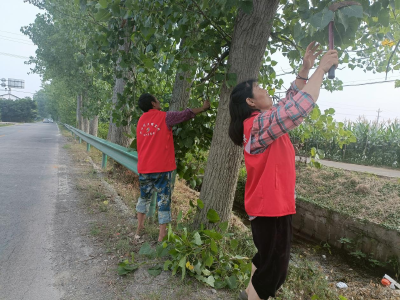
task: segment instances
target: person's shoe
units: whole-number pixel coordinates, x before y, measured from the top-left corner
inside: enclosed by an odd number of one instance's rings
[[[239,295],[238,299],[241,300],[247,300],[248,298],[248,296],[245,290],[243,290]]]

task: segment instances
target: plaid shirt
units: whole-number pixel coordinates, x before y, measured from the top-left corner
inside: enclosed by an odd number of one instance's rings
[[[286,94],[286,97],[282,99],[269,110],[258,115],[254,120],[251,132],[251,137],[250,154],[256,154],[264,152],[271,143],[278,138],[301,124],[304,118],[313,110],[315,103],[309,94],[299,90],[294,81]]]
[[[168,129],[170,129],[171,130],[174,125],[181,123],[195,117],[196,116],[194,112],[190,109],[188,108],[182,111],[168,111],[166,114],[166,122]]]

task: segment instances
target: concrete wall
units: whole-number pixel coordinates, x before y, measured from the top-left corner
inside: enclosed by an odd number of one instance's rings
[[[297,213],[293,219],[294,234],[310,239],[327,242],[332,246],[345,249],[347,248],[338,241],[342,238],[348,238],[352,240],[353,249],[349,250],[350,252],[359,250],[368,255],[369,258],[373,258],[386,263],[391,258],[396,257],[400,262],[400,232],[393,230],[387,229],[379,225],[363,220],[355,219],[345,215],[340,214],[331,210],[322,208],[314,204],[302,200],[296,199],[296,206]]]

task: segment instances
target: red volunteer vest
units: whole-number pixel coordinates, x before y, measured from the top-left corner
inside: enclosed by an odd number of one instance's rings
[[[263,153],[257,154],[249,154],[250,150],[249,144],[251,131],[254,118],[259,114],[254,114],[244,121],[244,143],[245,149],[244,154],[247,173],[247,179],[245,187],[245,209],[248,215],[253,216],[279,217],[296,213],[294,196],[296,176],[295,169],[295,151],[287,133],[277,139],[271,144],[267,148]]]
[[[166,172],[171,171],[176,169],[174,146],[172,130],[169,130],[166,124],[166,113],[155,109],[150,109],[149,111],[144,113],[140,118],[138,122],[136,134],[137,138],[138,166],[138,172],[144,174],[151,173]]]

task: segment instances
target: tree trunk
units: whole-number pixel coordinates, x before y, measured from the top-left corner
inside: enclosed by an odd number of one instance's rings
[[[85,117],[84,119],[83,117],[83,122],[82,131],[86,132],[84,133],[89,133],[89,119]]]
[[[132,141],[126,134],[131,134],[131,130],[130,125],[117,127],[117,125],[113,122],[113,118],[111,114],[107,140],[125,147],[129,147]],[[118,101],[118,94],[122,94],[124,90],[126,82],[121,78],[117,78],[116,81],[113,92],[112,101],[114,107]],[[130,119],[127,123],[129,124]]]
[[[126,136],[131,134],[130,121],[128,119],[128,126],[122,126],[118,127],[113,121],[112,112],[111,113],[109,127],[108,135],[107,140],[125,147],[129,147],[131,144],[133,139]],[[112,102],[114,108],[118,102],[118,94],[123,94],[126,83],[123,78],[115,78],[115,85],[113,91]],[[119,47],[119,50],[123,50],[126,52],[128,52],[130,45],[128,39],[125,39],[125,43]],[[121,59],[120,57],[117,62],[117,70],[121,70],[119,63]],[[123,77],[129,77],[129,74],[124,74]]]
[[[191,91],[192,80],[190,71],[182,72],[177,72],[172,93],[172,96],[169,108],[170,111],[178,111],[187,107],[189,102]],[[184,58],[181,64],[185,64],[192,65],[195,63],[193,59]],[[183,38],[180,44],[181,46],[186,42]]]
[[[77,102],[76,119],[76,123],[77,121],[76,127],[77,129],[82,130],[83,123],[82,112],[82,95],[77,95]]]
[[[180,72],[176,74],[176,76],[173,89],[172,96],[169,108],[170,111],[178,111],[183,109],[187,107],[189,102],[191,91],[191,86],[192,82],[188,82],[187,79],[190,78],[190,71],[186,71],[188,72]]]
[[[99,120],[98,116],[94,116],[93,119],[90,120],[89,129],[89,134],[90,134],[97,137],[98,133],[98,118]]]
[[[243,149],[242,147],[235,146],[228,136],[228,132],[230,117],[228,108],[230,95],[233,88],[229,88],[224,84],[220,93],[220,99],[216,122],[203,183],[201,190],[200,197],[204,203],[204,209],[195,217],[194,226],[197,227],[201,224],[207,224],[207,212],[210,208],[216,210],[220,217],[221,221],[229,221],[231,214],[238,176],[238,171],[241,165]],[[258,77],[271,29],[273,21],[280,0],[253,0],[253,11],[249,14],[245,14],[240,10],[236,19],[230,52],[228,60],[228,65],[230,66],[229,73],[236,73],[237,77],[238,83],[253,78],[257,79]]]

